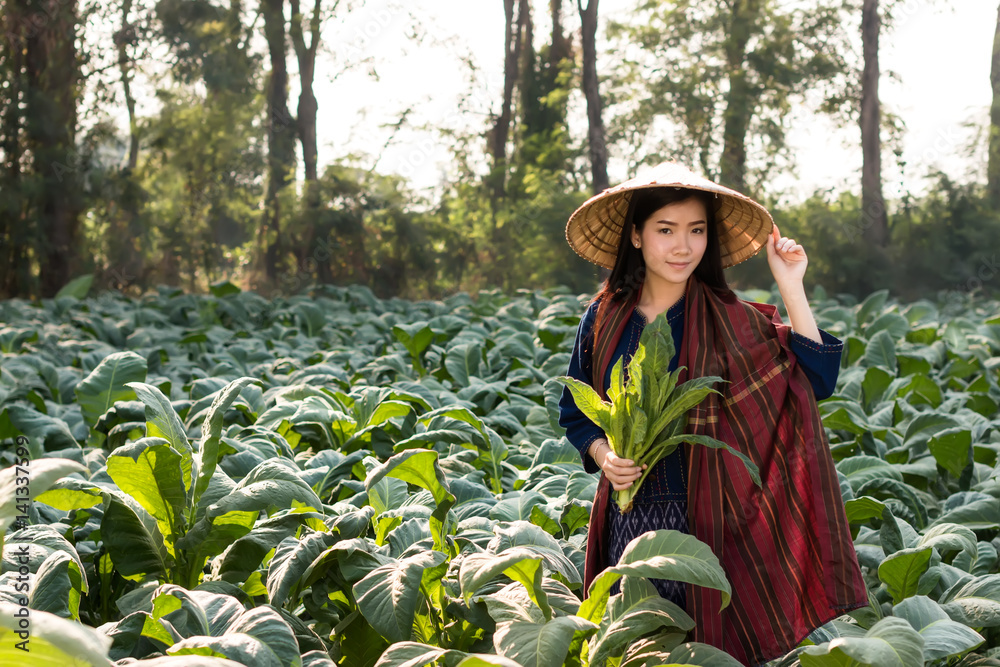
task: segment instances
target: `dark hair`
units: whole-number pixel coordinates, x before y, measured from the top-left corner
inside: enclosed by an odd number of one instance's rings
[[[643,188],[631,191],[629,204],[622,227],[615,263],[610,275],[590,303],[599,302],[593,330],[595,336],[614,303],[619,303],[631,297],[643,283],[647,271],[641,250],[630,243],[633,226],[640,234],[645,222],[658,210],[664,206],[694,198],[703,202],[707,215],[707,248],[694,273],[701,282],[723,293],[730,292],[722,267],[719,233],[716,222],[717,201],[711,193],[700,190],[676,187],[658,187],[654,188]]]

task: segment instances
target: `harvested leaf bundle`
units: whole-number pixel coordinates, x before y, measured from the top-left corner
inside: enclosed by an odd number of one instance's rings
[[[683,442],[724,449],[743,460],[754,482],[761,487],[758,468],[747,456],[721,441],[707,436],[684,433],[689,410],[698,405],[710,393],[721,393],[711,386],[724,379],[718,376],[703,376],[678,384],[678,378],[682,367],[672,372],[666,372],[675,351],[671,330],[665,314],[661,314],[644,328],[637,350],[628,363],[628,382],[624,378],[622,357],[613,365],[608,395],[610,402],[603,401],[591,386],[570,376],[562,376],[555,379],[569,388],[576,406],[605,432],[612,450],[617,456],[631,460],[638,466],[647,466],[638,480],[629,488],[615,492],[615,499],[623,513],[631,510],[635,495],[656,462],[672,453]]]

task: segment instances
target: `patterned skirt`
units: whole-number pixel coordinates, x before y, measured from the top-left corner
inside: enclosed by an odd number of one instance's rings
[[[686,480],[683,474],[685,458],[685,446],[681,446],[671,455],[658,462],[647,477],[634,500],[632,509],[627,514],[621,514],[613,495],[608,504],[609,548],[608,563],[612,565],[618,562],[625,548],[631,540],[648,531],[671,529],[686,533],[690,533],[687,518]],[[686,583],[662,579],[649,579],[660,594],[686,611]],[[611,590],[612,595],[620,593],[620,581],[614,584]]]

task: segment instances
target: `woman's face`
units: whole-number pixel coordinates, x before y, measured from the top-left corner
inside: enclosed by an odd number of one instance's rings
[[[667,205],[659,209],[643,222],[641,233],[633,228],[631,242],[639,244],[646,266],[646,279],[663,280],[669,283],[685,284],[701,260],[707,248],[708,231],[707,214],[704,204],[697,198],[692,197],[685,200]]]

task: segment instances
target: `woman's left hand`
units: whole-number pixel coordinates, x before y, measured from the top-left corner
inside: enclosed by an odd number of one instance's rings
[[[767,248],[768,263],[776,282],[780,285],[785,283],[803,280],[808,261],[806,254],[802,246],[798,244],[792,239],[780,236],[777,224],[773,224],[772,234],[768,237]]]

